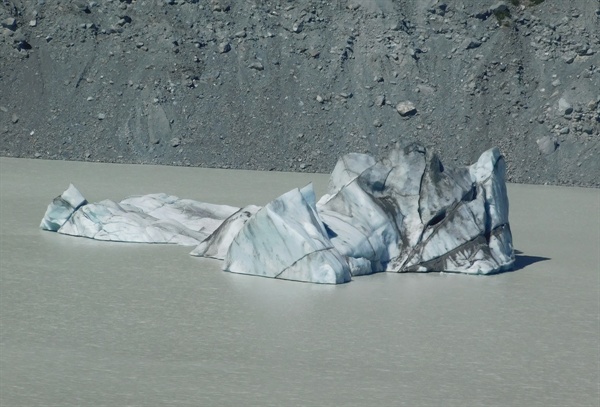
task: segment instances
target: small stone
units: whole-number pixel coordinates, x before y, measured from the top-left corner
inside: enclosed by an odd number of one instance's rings
[[[374,82],[378,82],[379,83],[384,82],[384,78],[381,76],[378,75],[374,77]]]
[[[102,113],[99,113],[97,117],[100,120],[104,120],[106,118],[106,114]]]
[[[375,98],[375,105],[380,107],[384,105],[386,101],[385,96],[386,95],[380,95]]]
[[[417,110],[414,104],[410,101],[404,101],[397,104],[396,109],[401,116],[403,117],[407,117],[412,116],[416,114]]]
[[[314,49],[310,49],[308,52],[311,57],[314,58],[318,58],[320,54],[320,52],[319,51]]]
[[[218,2],[215,2],[215,4],[213,4],[213,11],[225,12],[230,10],[230,6],[227,4],[222,4]]]
[[[41,154],[38,152],[37,151],[34,155],[35,158],[39,158],[43,155]]]
[[[91,96],[88,96],[86,100],[88,101],[92,101],[95,99]]]
[[[389,29],[393,31],[398,31],[402,29],[402,25],[400,21],[395,21],[390,24]]]
[[[381,120],[377,119],[376,118],[373,122],[373,126],[379,128],[380,126],[381,128],[383,124]]]
[[[220,43],[218,47],[219,53],[226,53],[230,51],[231,50],[231,46],[229,42],[222,42],[224,43]]]
[[[558,132],[562,135],[564,135],[569,134],[570,130],[569,127],[564,127]]]
[[[569,64],[573,63],[577,55],[574,53],[570,53],[563,55],[563,57],[562,57],[565,63]]]
[[[246,36],[247,35],[245,30],[244,30],[237,32],[233,35],[237,38],[245,38]]]
[[[493,13],[508,13],[509,11],[508,5],[504,2],[498,2],[490,7],[489,11]]]
[[[5,28],[12,31],[15,31],[17,27],[17,23],[15,18],[10,17],[3,20],[1,24],[3,28]]]
[[[295,33],[300,33],[303,29],[303,22],[299,21],[301,22],[298,22],[294,23],[292,27],[292,31]]]
[[[478,48],[481,44],[481,42],[473,38],[467,38],[462,42],[461,47],[462,48],[466,50]]]
[[[89,14],[91,13],[91,11],[86,3],[82,1],[77,1],[76,3],[75,1],[74,8],[77,10],[84,13]]]
[[[339,94],[341,98],[348,99],[350,98],[354,95],[350,92],[343,92]]]
[[[545,155],[549,155],[555,151],[558,145],[557,144],[553,139],[548,136],[546,136],[539,139],[537,141],[538,147],[541,153]]]
[[[560,114],[565,115],[571,114],[573,112],[573,108],[571,104],[566,99],[561,97],[558,102],[558,109],[560,113]]]
[[[324,98],[322,96],[318,95],[316,97],[317,102],[322,103],[324,103]]]
[[[553,81],[552,84],[553,87],[557,87],[561,85],[561,81],[558,79],[557,79]]]
[[[181,140],[179,138],[175,137],[171,139],[171,146],[173,147],[177,147],[181,144]]]
[[[264,66],[261,62],[257,61],[255,62],[254,62],[249,65],[248,64],[248,68],[253,69],[260,71],[264,70]]]
[[[13,114],[11,120],[13,124],[17,123],[19,121],[19,117],[15,114]]]
[[[29,21],[29,26],[32,27],[36,27],[37,25],[37,20],[35,19]]]
[[[304,163],[301,163],[300,166],[301,169],[304,169],[308,166]]]

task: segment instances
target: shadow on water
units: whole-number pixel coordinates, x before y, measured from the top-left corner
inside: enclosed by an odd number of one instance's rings
[[[547,257],[535,256],[524,255],[520,250],[515,250],[515,259],[514,268],[510,271],[517,271],[522,269],[530,265],[538,262],[550,260],[551,259]]]

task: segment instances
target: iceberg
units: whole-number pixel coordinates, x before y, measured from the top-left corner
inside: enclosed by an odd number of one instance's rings
[[[370,271],[417,272],[440,271],[474,274],[493,274],[510,269],[515,261],[508,217],[508,200],[504,177],[505,169],[504,159],[496,148],[486,151],[470,168],[445,168],[438,157],[416,143],[401,150],[395,150],[385,159],[370,166],[362,166],[362,172],[344,170],[352,160],[352,156],[348,156],[339,161],[334,172],[345,176],[331,179],[329,193],[320,200],[317,207],[326,225],[332,232],[332,242],[341,253],[366,265],[365,275]]]
[[[87,201],[72,183],[68,188],[59,196],[54,199],[48,206],[39,228],[50,231],[58,231],[69,219],[76,210],[87,203]]]
[[[101,240],[144,243],[169,243],[196,247],[189,254],[222,260],[224,271],[280,279],[326,284],[338,284],[350,281],[352,277],[381,272],[451,272],[469,274],[494,274],[512,269],[515,259],[509,220],[509,204],[505,179],[506,162],[497,147],[488,150],[471,166],[455,168],[444,166],[438,156],[417,143],[402,149],[396,149],[380,161],[367,154],[351,153],[340,158],[330,177],[327,193],[317,201],[312,184],[289,191],[263,206],[248,205],[243,208],[200,202],[161,193],[130,197],[118,202],[107,200],[90,204],[73,184],[50,203],[40,225],[44,230]]]
[[[224,220],[239,209],[231,206],[202,203],[165,194],[152,194],[127,198],[119,202],[106,200],[96,203],[88,203],[74,186],[70,185],[69,189],[50,204],[41,225],[43,229],[55,231],[62,234],[85,237],[100,240],[139,243],[170,243],[191,246],[197,245],[213,233]],[[75,201],[68,201],[64,198],[76,197]],[[69,202],[77,203],[76,209]],[[64,202],[68,202],[69,206],[65,206]],[[61,227],[55,227],[60,223]]]
[[[326,230],[316,211],[314,190],[311,184],[302,189],[295,189],[284,194],[265,206],[246,222],[232,242],[226,256],[223,269],[230,272],[307,282],[337,284],[350,281],[351,276],[347,261],[335,248],[329,238]]]
[[[189,255],[200,257],[207,257],[222,260],[224,260],[228,250],[234,239],[245,224],[261,207],[253,205],[249,205],[239,210],[226,219],[213,233],[199,244]]]

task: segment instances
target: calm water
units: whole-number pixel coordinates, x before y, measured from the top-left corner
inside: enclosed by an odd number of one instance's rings
[[[40,231],[37,226],[49,201],[73,182],[90,201],[143,193],[166,192],[193,199],[237,205],[261,204],[292,188],[314,180],[318,192],[324,192],[328,176],[158,167],[72,163],[0,158],[0,406],[214,406],[236,405],[291,406],[387,405],[432,406],[598,406],[600,373],[600,190],[594,190],[510,185],[511,220],[520,271],[487,277],[434,274],[383,274],[363,277],[341,286],[322,286],[222,273],[219,262],[187,256],[191,248],[98,242]]]

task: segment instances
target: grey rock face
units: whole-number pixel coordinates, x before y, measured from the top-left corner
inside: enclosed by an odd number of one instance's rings
[[[169,138],[171,133],[171,129],[169,121],[165,112],[161,105],[152,105],[150,108],[150,113],[148,116],[148,130],[149,142],[152,144],[159,144],[161,140],[165,140]]]
[[[512,160],[506,177],[512,182],[590,186],[600,186],[600,145],[594,136],[600,133],[599,108],[586,108],[600,90],[600,36],[596,1],[534,0],[507,1],[362,0],[289,2],[169,0],[151,1],[88,1],[54,2],[33,0],[4,1],[0,9],[0,92],[11,111],[0,114],[0,156],[31,157],[43,150],[45,159],[121,162],[263,170],[331,172],[337,157],[358,150],[382,159],[395,143],[419,142],[444,153],[448,160],[471,159],[495,144]],[[560,155],[541,156],[536,141],[567,126],[570,133],[560,135]],[[409,99],[419,112],[404,117],[393,107]],[[572,113],[559,112],[558,101],[562,96],[572,105]],[[23,137],[33,129],[44,129],[44,137]],[[163,107],[169,122],[164,122],[151,104]],[[179,138],[182,145],[173,149],[170,139]],[[13,112],[20,118],[17,124],[10,123]],[[294,138],[299,132],[306,135],[302,140]]]

